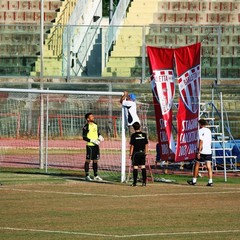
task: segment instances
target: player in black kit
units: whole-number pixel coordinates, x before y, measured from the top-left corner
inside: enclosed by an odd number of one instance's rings
[[[141,131],[139,122],[135,122],[132,126],[133,126],[135,132],[131,135],[130,144],[130,157],[132,161],[133,169],[133,182],[132,186],[136,186],[137,184],[138,171],[138,167],[141,167],[142,175],[142,186],[146,186],[146,169],[145,165],[146,159],[146,155],[148,152],[148,141],[147,134]]]

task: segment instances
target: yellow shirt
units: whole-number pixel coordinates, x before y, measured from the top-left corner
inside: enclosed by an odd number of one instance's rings
[[[97,124],[93,123],[91,123],[90,125],[89,123],[88,130],[89,130],[87,134],[87,137],[92,140],[97,140],[98,138],[98,129]],[[89,146],[93,146],[96,145],[90,142],[88,142],[87,145]]]

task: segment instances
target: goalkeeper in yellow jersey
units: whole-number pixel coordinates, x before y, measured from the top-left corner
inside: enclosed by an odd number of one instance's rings
[[[86,159],[84,167],[85,173],[85,180],[88,181],[92,181],[92,180],[89,174],[89,166],[91,159],[93,162],[93,166],[94,176],[93,180],[98,181],[103,181],[101,180],[103,179],[98,176],[98,161],[100,157],[100,150],[99,146],[101,141],[104,141],[104,138],[100,135],[99,131],[98,126],[94,121],[94,115],[90,112],[84,115],[87,122],[83,128],[82,135],[83,136],[83,140],[87,142],[86,147]]]

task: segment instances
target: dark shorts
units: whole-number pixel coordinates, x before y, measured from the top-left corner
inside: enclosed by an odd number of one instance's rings
[[[145,165],[146,160],[146,156],[144,152],[135,152],[134,154],[133,152],[132,161],[132,165],[134,166]]]
[[[195,159],[199,162],[203,162],[203,163],[208,161],[212,162],[212,154],[200,154],[200,159]]]
[[[86,146],[86,160],[99,160],[100,156],[100,150],[98,145],[94,146]]]

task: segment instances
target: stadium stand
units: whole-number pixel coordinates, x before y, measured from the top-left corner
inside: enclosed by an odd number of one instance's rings
[[[0,75],[5,76],[29,76],[31,71],[31,66],[34,66],[34,62],[36,61],[37,57],[36,53],[40,51],[40,1],[32,0],[26,1],[20,0],[18,1],[1,1],[0,6],[1,6],[0,15],[0,41],[1,39],[0,48],[1,52],[0,61]],[[54,0],[52,1],[44,1],[44,12],[45,32],[47,32],[51,26],[57,14],[56,10],[62,5],[62,1],[58,0]]]
[[[217,74],[219,43],[221,47],[221,78],[239,79],[240,49],[239,45],[240,33],[239,19],[240,1],[189,1],[185,0],[177,1],[149,0],[135,0],[130,2],[126,16],[120,25],[116,40],[113,44],[106,65],[98,75],[102,77],[116,77],[135,78],[141,76],[143,64],[148,65],[144,45],[167,47],[175,47],[187,45],[198,41],[202,41],[202,78],[215,78]],[[1,52],[0,63],[0,76],[40,76],[40,0],[20,1],[1,1],[0,18],[0,48]],[[70,51],[73,56],[66,56],[63,50],[67,42],[63,40],[64,25],[68,24],[74,8],[79,1],[75,0],[63,1],[56,0],[52,1],[44,1],[44,64],[44,76],[66,76],[66,61],[70,62],[70,76],[84,76],[85,67],[95,62],[87,62],[78,56],[86,54],[80,50],[74,53]],[[79,12],[79,20],[76,24],[80,26],[89,25],[90,21],[82,21],[86,16]],[[91,6],[83,10],[90,16],[94,13],[95,8]],[[218,42],[218,31],[221,31],[221,43]],[[92,1],[80,1],[87,5],[98,0]],[[104,46],[103,37],[98,43]],[[74,39],[79,38],[79,34],[74,33]],[[86,42],[81,43],[85,47]]]
[[[57,9],[57,14],[50,29],[49,29],[47,33],[48,33],[45,39],[45,43],[43,47],[44,55],[44,60],[45,66],[43,70],[44,71],[46,75],[55,76],[61,76],[62,74],[62,60],[60,56],[62,53],[62,35],[64,26],[67,25],[70,16],[77,1],[78,0],[73,0],[69,1],[63,1],[61,7]],[[34,71],[31,72],[31,76],[39,76],[40,74],[41,64],[41,60],[39,56],[36,62],[35,61],[35,66]]]
[[[92,24],[96,22],[100,22],[102,16],[95,16],[96,12],[101,8],[101,1],[97,0],[89,1],[85,1],[71,0],[69,1],[64,1],[62,5],[58,10],[58,13],[51,28],[48,32],[49,33],[45,39],[44,50],[44,67],[43,71],[45,76],[67,76],[67,71],[66,69],[70,63],[72,69],[73,66],[78,64],[81,69],[82,63],[80,59],[75,56],[79,56],[86,55],[86,51],[89,50],[89,42],[87,43],[81,38],[89,34],[88,29],[91,28]],[[31,72],[31,76],[39,76],[41,71],[40,66],[40,62],[41,60],[39,56],[35,65],[34,71]],[[77,51],[76,49],[79,43],[83,43],[83,47],[79,46],[79,48]],[[74,70],[78,73],[81,70],[75,68]],[[86,37],[85,41],[90,41]],[[83,51],[80,49],[84,49]]]
[[[114,46],[103,74],[105,76],[126,76],[130,77],[139,76],[139,71],[141,71],[142,57],[142,44],[154,46],[169,47],[175,47],[193,44],[198,41],[202,41],[202,56],[202,77],[211,78],[216,77],[217,67],[217,51],[218,45],[217,38],[219,25],[223,27],[221,31],[221,62],[224,66],[221,75],[224,78],[240,78],[240,72],[239,68],[240,60],[240,50],[239,46],[240,32],[239,19],[240,1],[188,1],[184,0],[178,1],[164,1],[157,0],[153,1],[140,0],[132,2],[123,25],[118,34],[118,37]],[[142,29],[134,26],[145,25],[150,27],[145,30],[147,35],[144,43],[141,37]]]

